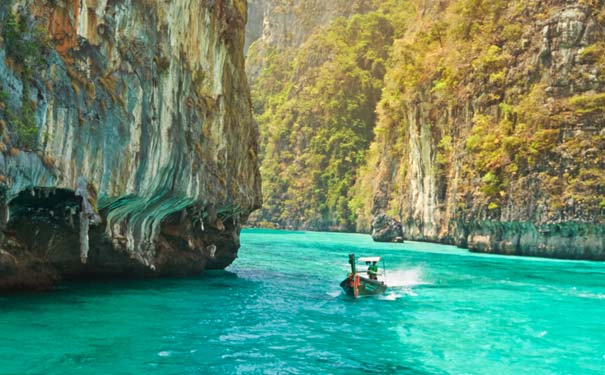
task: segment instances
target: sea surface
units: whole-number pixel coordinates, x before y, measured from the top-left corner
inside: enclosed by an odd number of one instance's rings
[[[391,374],[605,374],[605,264],[472,254],[454,247],[422,243],[376,244],[367,235],[249,230],[242,233],[242,247],[238,259],[228,270],[211,272],[196,278],[135,281],[65,282],[49,293],[0,297],[0,374]],[[338,285],[348,272],[347,255],[352,252],[361,255],[379,255],[386,261],[387,278],[393,287],[383,296],[355,300],[342,294]]]

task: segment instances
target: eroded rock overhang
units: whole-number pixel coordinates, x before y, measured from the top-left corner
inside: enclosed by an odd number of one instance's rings
[[[22,0],[0,6],[0,17],[5,21],[8,14],[47,35],[47,44],[36,46],[43,61],[24,77],[22,63],[13,59],[5,41],[0,46],[0,82],[8,97],[0,116],[6,125],[0,154],[2,237],[0,256],[0,289],[45,287],[59,277],[82,277],[183,275],[228,265],[236,258],[241,223],[260,205],[260,177],[257,162],[258,132],[251,116],[251,104],[244,68],[243,50],[246,9],[245,1],[180,1],[176,2],[96,1],[35,2]],[[32,112],[35,125],[34,141],[26,146],[19,140],[16,123],[8,113]]]

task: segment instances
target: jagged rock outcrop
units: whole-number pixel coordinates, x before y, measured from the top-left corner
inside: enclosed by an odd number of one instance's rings
[[[373,218],[372,223],[372,237],[374,241],[379,242],[390,242],[403,243],[403,233],[401,223],[383,213],[380,213]]]
[[[246,28],[246,36],[245,49],[247,56],[246,70],[250,82],[253,86],[266,63],[267,59],[273,50],[288,52],[302,44],[308,37],[320,27],[336,16],[334,3],[317,0],[297,0],[293,1],[279,0],[249,0],[248,21]],[[283,54],[286,59],[287,54]]]
[[[605,189],[605,159],[602,155],[605,145],[605,15],[602,1],[588,2],[550,1],[530,3],[481,2],[481,8],[463,8],[470,3],[459,1],[455,9],[436,1],[426,9],[425,20],[443,19],[447,21],[422,24],[427,29],[412,29],[396,50],[379,110],[380,116],[368,166],[360,178],[360,191],[373,191],[359,215],[358,229],[368,228],[372,213],[386,211],[399,212],[407,239],[451,243],[467,247],[473,251],[563,258],[605,260],[604,223]]]
[[[1,33],[0,50],[0,130],[3,136],[0,151],[1,210],[0,289],[44,288],[59,277],[89,277],[183,275],[229,265],[237,256],[240,226],[251,212],[260,206],[260,178],[257,163],[257,130],[251,115],[251,105],[244,67],[243,45],[247,12],[245,0],[119,1],[70,0],[57,2],[17,0],[0,4]],[[79,179],[84,179],[86,194],[77,193]],[[90,203],[87,215],[81,215],[86,201]]]
[[[263,33],[265,16],[266,0],[248,0],[248,21],[246,26],[244,51],[246,54],[251,44],[257,40],[260,39]]]
[[[308,39],[312,34],[317,32],[331,21],[340,16],[347,17],[356,14],[361,14],[375,7],[374,0],[329,1],[319,0],[249,0],[248,21],[246,29],[247,70],[250,81],[253,86],[264,66],[267,58],[273,50],[286,51],[285,58]]]
[[[357,9],[359,1],[355,1],[347,5],[341,4],[337,1],[309,0],[250,0],[248,10],[249,21],[246,28],[247,46],[260,39],[266,44],[281,48],[291,48],[296,47],[303,43],[311,34],[337,16],[354,13]]]

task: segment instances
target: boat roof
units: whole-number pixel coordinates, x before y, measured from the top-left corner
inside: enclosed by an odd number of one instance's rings
[[[361,262],[378,262],[382,259],[381,258],[376,256],[377,257],[362,257],[358,258],[358,261]]]

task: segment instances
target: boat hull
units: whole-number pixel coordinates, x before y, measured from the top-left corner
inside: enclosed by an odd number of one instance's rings
[[[340,284],[346,294],[352,296],[356,298],[359,296],[370,296],[375,295],[384,294],[387,288],[387,287],[383,282],[363,277],[357,275],[358,280],[359,281],[355,282],[355,277],[350,276],[343,280]],[[357,288],[355,288],[355,284],[357,284]],[[355,290],[355,289],[357,289],[357,294]]]

